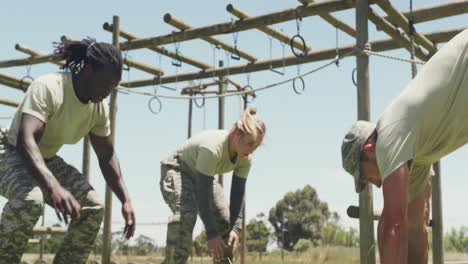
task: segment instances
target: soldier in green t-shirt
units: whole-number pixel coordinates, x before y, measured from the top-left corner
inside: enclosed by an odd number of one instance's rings
[[[219,263],[229,263],[228,257],[234,255],[236,251],[241,230],[242,215],[241,211],[245,190],[245,184],[251,165],[251,155],[261,143],[266,132],[266,128],[264,124],[256,115],[255,107],[248,107],[230,130],[207,130],[190,138],[169,157],[161,162],[161,175],[160,186],[164,199],[169,206],[173,214],[168,224],[165,264],[186,264],[191,251],[192,232],[198,215],[200,215],[205,227],[209,252],[215,261]],[[214,175],[228,172],[233,171],[229,206],[224,197],[222,187],[216,179]]]
[[[88,135],[99,161],[100,168],[107,183],[122,203],[122,212],[125,222],[124,234],[128,238],[134,235],[135,219],[130,199],[121,174],[119,162],[113,147],[107,104],[104,100],[117,85],[121,79],[123,61],[120,51],[110,44],[98,43],[93,40],[86,39],[57,45],[56,54],[66,62],[64,67],[70,73],[57,73],[41,76],[32,82],[15,114],[9,132],[0,129],[0,145],[4,146],[5,151],[0,158],[0,194],[8,199],[1,216],[0,225],[0,263],[19,263],[28,241],[32,236],[33,228],[41,214],[45,202],[54,207],[59,219],[68,224],[71,217],[67,233],[54,259],[54,263],[85,263],[92,248],[101,224],[105,209],[93,188],[78,170],[68,164],[56,154],[63,144],[73,144]]]
[[[431,190],[431,164],[468,143],[468,29],[460,33],[447,43],[427,62],[419,73],[402,92],[385,110],[379,118],[376,125],[366,121],[357,121],[345,136],[342,146],[342,156],[343,166],[354,178],[356,191],[360,192],[367,182],[382,188],[384,204],[378,227],[378,244],[380,252],[381,263],[406,263],[413,264],[428,263],[428,235],[429,201]]]

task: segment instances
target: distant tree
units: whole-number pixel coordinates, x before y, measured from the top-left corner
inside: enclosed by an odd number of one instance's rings
[[[445,246],[447,250],[452,251],[465,253],[468,252],[468,228],[466,227],[462,227],[458,230],[454,228],[452,228],[450,232],[446,234],[444,239],[445,241]]]
[[[271,233],[270,229],[266,226],[265,219],[265,214],[260,214],[254,219],[250,220],[246,227],[246,236],[247,234],[246,240],[247,250],[250,252],[257,252],[261,253],[266,252],[267,247]]]
[[[338,213],[334,212],[326,225],[323,230],[322,237],[322,245],[335,245],[351,247],[355,247],[359,245],[359,239],[357,229],[351,227],[347,230],[339,224],[339,218]]]
[[[152,238],[149,237],[144,235],[141,235],[137,237],[135,241],[134,252],[137,255],[147,255],[154,251],[156,247],[155,242]]]
[[[301,238],[310,240],[316,245],[320,243],[323,228],[330,216],[330,214],[327,203],[323,202],[319,199],[316,190],[307,184],[302,190],[298,190],[294,192],[288,192],[283,199],[277,202],[276,206],[269,211],[269,221],[274,228],[274,232],[278,244],[287,250],[292,251],[294,246]]]

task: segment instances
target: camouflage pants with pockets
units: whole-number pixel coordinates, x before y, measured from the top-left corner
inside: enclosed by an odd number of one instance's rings
[[[21,156],[14,147],[6,143],[4,132],[0,132],[0,151],[4,150],[0,155],[0,194],[8,199],[1,216],[0,223],[0,264],[9,264],[20,263],[21,257],[29,239],[33,234],[33,228],[43,211],[44,201],[51,205],[49,194],[40,188],[37,181],[29,172]],[[96,239],[104,213],[104,207],[98,198],[97,194],[87,180],[81,173],[58,156],[54,157],[46,161],[46,165],[64,188],[71,192],[81,206],[81,218],[77,221],[72,220],[56,255],[53,264],[78,264],[85,263]]]
[[[169,206],[173,214],[169,221],[167,230],[166,253],[165,260],[161,263],[168,264],[185,264],[191,254],[192,244],[192,235],[198,214],[197,209],[195,190],[195,177],[189,175],[176,166],[162,164],[161,167],[161,175],[160,186],[163,197],[165,201]],[[229,212],[229,206],[224,196],[223,189],[216,179],[213,183],[213,209],[217,224],[217,229],[220,233],[226,242],[230,231]],[[224,261],[216,263],[230,263],[226,258]]]

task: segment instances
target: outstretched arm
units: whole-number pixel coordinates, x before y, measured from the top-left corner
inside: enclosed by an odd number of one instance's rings
[[[378,240],[381,262],[383,264],[406,264],[408,255],[408,234],[407,229],[408,225],[407,202],[407,198],[409,171],[410,170],[406,162],[388,176],[383,183],[384,208],[378,225]]]
[[[197,205],[199,214],[204,224],[207,237],[209,252],[212,257],[217,261],[223,258],[225,245],[216,228],[216,220],[214,215],[213,202],[213,186],[214,176],[205,175],[205,174],[198,172],[195,179],[196,183],[195,189]]]
[[[39,149],[38,142],[41,140],[46,124],[35,116],[23,113],[18,131],[16,148],[23,158],[29,171],[42,187],[50,192],[50,198],[57,215],[60,220],[64,219],[65,223],[68,223],[68,215],[70,215],[76,219],[80,219],[80,205],[70,192],[63,188],[50,170],[49,170]]]
[[[111,136],[102,137],[89,133],[89,137],[94,150],[98,158],[101,171],[106,181],[106,182],[122,203],[122,213],[125,220],[125,225],[124,234],[127,239],[133,236],[135,229],[135,218],[129,195],[124,182],[121,171],[119,161],[113,147]]]

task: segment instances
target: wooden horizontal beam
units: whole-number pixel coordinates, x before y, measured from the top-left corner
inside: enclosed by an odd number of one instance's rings
[[[215,81],[211,82],[188,86],[181,89],[181,94],[189,94],[200,93],[200,91],[209,87],[219,85],[220,82],[218,81]]]
[[[149,73],[153,75],[163,75],[164,73],[161,69],[151,66],[147,64],[130,59],[124,57],[124,63],[128,65],[129,67],[133,67],[139,70]],[[75,40],[67,36],[63,35],[61,38],[62,42],[66,42],[75,41]]]
[[[399,26],[409,37],[413,32],[415,42],[425,48],[431,53],[433,54],[438,51],[436,45],[429,40],[423,35],[416,31],[411,32],[409,20],[393,6],[390,1],[386,0],[378,0],[376,4],[389,15],[398,27]]]
[[[286,44],[290,45],[292,37],[289,36],[282,32],[277,30],[270,26],[262,26],[257,29],[272,37]],[[245,12],[235,7],[231,4],[229,4],[226,8],[228,12],[229,12],[240,19],[246,19],[251,17]],[[306,44],[304,48],[304,44],[296,39],[295,39],[292,43],[293,46],[298,49],[303,50],[309,51],[312,49],[308,46]]]
[[[415,9],[413,11],[413,17],[414,23],[420,23],[439,19],[457,15],[468,13],[468,0],[457,0],[455,1],[449,2],[441,4],[433,5]],[[410,18],[410,12],[405,10],[404,14],[409,21]],[[393,18],[387,16],[386,19],[393,23],[397,23],[391,19]]]
[[[334,16],[330,14],[326,13],[321,13],[323,14],[319,14],[320,17],[333,26],[353,37],[356,38],[356,31],[350,26],[344,22],[338,19]],[[297,0],[300,2],[305,5],[316,2],[314,1],[316,0]]]
[[[246,19],[223,23],[197,28],[190,29],[159,36],[146,38],[124,42],[120,44],[121,50],[129,50],[150,47],[177,42],[179,42],[221,34],[237,32],[256,28],[260,26],[270,25],[305,17],[349,9],[354,8],[356,0],[325,0],[319,2],[301,6],[277,12],[267,14]],[[370,4],[374,2],[374,0],[369,0]]]
[[[31,81],[28,77],[28,79],[22,79],[11,76],[6,74],[0,73],[0,84],[1,84],[14,88],[18,89],[24,92],[25,92],[31,83]]]
[[[0,68],[23,66],[37,64],[48,62],[61,61],[61,60],[58,54],[46,54],[48,55],[43,55],[39,56],[31,57],[20,59],[14,59],[10,60],[0,61]]]
[[[13,107],[17,107],[19,106],[19,102],[13,101],[6,99],[1,99],[0,97],[0,104]]]
[[[42,56],[47,55],[43,53],[32,49],[23,45],[19,44],[15,44],[15,49],[19,51],[27,54],[33,57]],[[62,61],[54,61],[50,61],[50,62],[57,65],[61,67],[65,65],[66,64]]]
[[[224,68],[218,68],[210,69],[205,71],[181,74],[178,75],[164,76],[160,79],[156,78],[150,79],[137,80],[130,82],[122,82],[121,85],[125,87],[130,87],[134,88],[152,85],[162,83],[162,84],[171,83],[179,81],[185,81],[239,74],[267,70],[274,68],[280,68],[284,66],[289,66],[331,59],[336,58],[336,50],[335,48],[329,49],[312,52],[301,58],[299,58],[292,56],[285,58],[280,58],[272,60],[263,61],[259,61],[252,63],[239,66],[235,66]],[[402,48],[403,44],[389,38],[370,42],[373,51],[378,52]],[[452,38],[464,29],[454,29],[452,30],[440,31],[428,33],[424,33],[432,42],[445,42]],[[345,54],[355,49],[354,45],[340,47],[338,50],[339,54]]]
[[[400,43],[404,48],[411,52],[411,43],[410,38],[406,35],[402,35],[395,26],[383,18],[379,16],[369,7],[368,12],[368,16],[369,20],[373,22],[376,26],[393,38],[396,42]],[[428,55],[423,52],[419,46],[415,45],[414,50],[415,52],[415,56],[421,60],[425,61],[428,59]]]
[[[211,68],[211,66],[203,62],[198,61],[188,57],[186,57],[181,54],[177,54],[162,47],[154,46],[156,47],[149,47],[148,49],[173,59],[180,60],[180,61],[201,69],[206,69]],[[138,39],[140,38],[130,33],[123,30],[120,30],[120,36],[128,40],[133,40]],[[107,31],[112,33],[113,31],[113,25],[107,22],[103,24],[103,29]]]
[[[240,56],[241,57],[251,62],[258,60],[252,55],[238,48],[226,43],[226,42],[222,41],[210,36],[205,36],[207,37],[201,37],[201,39],[207,42],[216,46],[218,46],[227,51]],[[164,21],[169,24],[176,28],[180,29],[181,31],[185,31],[193,28],[192,26],[168,13],[164,16]]]

